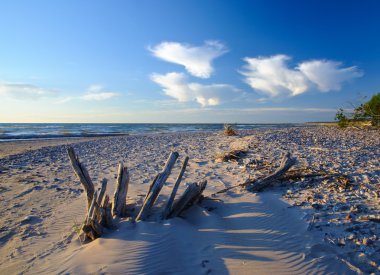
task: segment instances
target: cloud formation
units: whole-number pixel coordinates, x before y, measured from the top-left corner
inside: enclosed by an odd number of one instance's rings
[[[321,92],[335,91],[340,90],[342,83],[354,78],[361,77],[363,74],[354,66],[341,69],[342,63],[326,60],[318,60],[303,62],[294,68],[289,68],[287,63],[291,58],[286,55],[276,55],[268,57],[261,57],[253,58],[247,57],[243,59],[247,64],[241,74],[245,76],[245,82],[254,89],[272,98],[284,96],[295,96],[306,92],[315,86]]]
[[[187,44],[183,44],[175,42],[163,42],[159,44],[152,48],[149,48],[153,55],[163,60],[184,66],[187,71],[193,76],[206,79],[210,77],[214,70],[212,66],[212,61],[216,58],[222,55],[227,52],[227,48],[221,43],[217,41],[207,41],[201,46],[192,46]]]
[[[48,97],[56,96],[58,93],[57,91],[51,89],[47,89],[36,86],[29,84],[16,84],[4,83],[0,83],[0,96],[3,96],[20,100],[37,100],[41,98]]]
[[[118,93],[104,91],[104,87],[103,86],[98,84],[93,84],[95,85],[91,85],[87,90],[87,91],[81,98],[87,101],[101,101],[105,100],[110,99],[119,95]]]
[[[341,68],[342,64],[343,63],[325,60],[313,60],[315,61],[304,62],[298,65],[298,69],[311,81],[316,84],[321,92],[336,91],[340,90],[342,83],[346,81],[355,78],[360,77],[364,74],[361,72],[354,66],[353,67]]]
[[[213,84],[205,85],[197,83],[188,83],[186,76],[182,73],[173,72],[162,75],[163,74],[152,74],[151,77],[152,80],[162,87],[165,94],[176,99],[180,102],[184,102],[195,101],[201,105],[202,107],[218,105],[228,100],[231,100],[236,97],[239,92],[239,90],[234,87],[230,85],[224,84]]]

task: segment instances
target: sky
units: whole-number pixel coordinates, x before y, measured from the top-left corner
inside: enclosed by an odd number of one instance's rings
[[[341,107],[349,109],[380,91],[380,2],[375,0],[345,1],[317,0],[276,0],[249,1],[195,0],[125,1],[45,0],[16,0],[0,2],[0,122],[149,123],[272,123],[322,121],[332,121],[337,109]]]

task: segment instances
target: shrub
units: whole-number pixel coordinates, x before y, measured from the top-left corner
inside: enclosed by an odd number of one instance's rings
[[[338,126],[342,128],[347,127],[349,121],[347,117],[344,113],[344,112],[343,108],[340,108],[337,112],[335,116],[335,120],[339,121],[338,122]]]
[[[363,105],[364,113],[371,118],[371,122],[373,126],[377,126],[380,125],[380,93],[376,93],[378,94],[373,95],[371,99],[366,103]]]

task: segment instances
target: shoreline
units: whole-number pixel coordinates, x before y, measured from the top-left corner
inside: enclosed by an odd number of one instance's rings
[[[154,134],[177,133],[187,132],[191,133],[202,132],[215,132],[223,130],[223,123],[112,123],[106,123],[102,124],[94,123],[79,123],[75,124],[53,123],[32,123],[28,124],[18,123],[10,124],[0,123],[0,143],[15,140],[39,140],[67,138],[95,137],[112,136],[136,135],[145,134]],[[306,125],[305,123],[233,123],[232,125],[238,130],[252,130],[260,128],[273,128],[296,127],[302,127]]]
[[[111,195],[118,161],[124,160],[131,172],[131,182],[128,198],[142,198],[154,175],[158,172],[168,153],[174,150],[180,152],[180,159],[189,154],[190,160],[189,171],[185,172],[184,182],[193,182],[205,177],[209,182],[205,192],[208,197],[222,189],[242,183],[248,177],[259,178],[266,175],[277,166],[283,150],[289,150],[299,161],[294,169],[313,173],[321,171],[346,175],[349,188],[338,191],[344,179],[333,177],[327,180],[316,178],[282,182],[280,186],[256,195],[239,189],[216,196],[221,202],[207,201],[188,213],[184,219],[175,218],[167,228],[151,222],[140,222],[135,229],[126,221],[121,221],[120,228],[124,228],[128,234],[119,240],[120,255],[130,255],[119,259],[119,269],[128,263],[135,265],[131,272],[171,269],[164,258],[161,265],[149,265],[148,259],[139,258],[139,251],[152,255],[154,249],[170,258],[171,251],[161,251],[159,246],[152,250],[144,245],[154,240],[141,238],[147,232],[145,223],[155,229],[149,233],[165,237],[167,233],[183,236],[193,236],[205,240],[189,250],[195,255],[189,266],[203,272],[208,270],[235,273],[243,272],[245,265],[263,271],[296,272],[287,260],[294,256],[295,268],[304,272],[331,271],[350,273],[354,266],[365,272],[377,272],[379,260],[374,252],[380,248],[380,241],[370,234],[380,228],[375,222],[361,220],[366,216],[380,214],[378,199],[380,181],[380,143],[377,130],[362,132],[354,129],[336,130],[329,127],[298,127],[294,128],[260,129],[240,131],[242,136],[226,137],[217,132],[193,132],[133,135],[112,137],[28,141],[9,143],[0,143],[0,165],[1,197],[4,216],[0,218],[1,263],[0,270],[13,273],[41,270],[53,272],[53,262],[59,260],[65,263],[61,271],[81,271],[100,272],[100,266],[109,266],[105,270],[117,272],[112,265],[113,261],[105,251],[96,263],[85,260],[90,251],[101,251],[103,246],[111,245],[108,241],[118,233],[108,232],[103,238],[82,246],[74,239],[72,226],[84,218],[85,206],[82,189],[69,164],[65,151],[68,144],[73,145],[97,185],[103,177],[109,180]],[[247,151],[247,155],[240,160],[219,163],[214,160],[219,152],[226,152],[237,146]],[[269,240],[261,243],[254,236],[268,237],[269,232],[284,232],[284,238],[295,235],[287,244],[287,248]],[[285,219],[293,210],[296,215],[306,214],[305,218],[297,217],[303,225],[295,228]],[[276,194],[288,205],[275,208],[271,196]],[[161,199],[163,203],[174,180],[170,177]],[[133,254],[122,249],[132,243],[137,251]],[[220,233],[196,233],[213,228]],[[83,261],[74,261],[71,253],[76,253]],[[180,253],[177,257],[180,263],[187,254]],[[270,266],[262,257],[278,263]],[[283,251],[285,258],[276,254],[277,249]],[[267,252],[258,252],[263,244]],[[147,264],[146,269],[139,265],[141,261]],[[296,250],[288,250],[297,243]],[[232,217],[240,218],[241,222],[237,222]],[[175,167],[174,177],[180,167]],[[180,245],[174,249],[186,249]],[[207,245],[211,250],[202,250]],[[238,254],[242,248],[246,253]]]

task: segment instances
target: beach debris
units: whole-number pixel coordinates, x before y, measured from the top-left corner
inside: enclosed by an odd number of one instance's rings
[[[260,179],[253,179],[249,178],[244,182],[238,185],[232,186],[221,190],[212,195],[224,193],[232,189],[239,187],[244,187],[248,190],[254,192],[258,192],[273,185],[277,182],[282,180],[288,171],[296,162],[296,158],[291,157],[291,154],[288,152],[284,154],[284,155],[281,161],[279,168],[277,168],[275,172],[271,173],[271,174]]]
[[[282,177],[283,177],[288,170],[296,163],[296,158],[291,157],[291,155],[288,151],[287,153],[285,153],[281,161],[280,165],[276,170],[275,172],[259,180],[251,182],[246,182],[247,190],[252,191],[262,191],[262,190],[271,186]]]
[[[231,124],[224,124],[224,129],[223,131],[224,135],[229,136],[234,136],[238,135],[236,131]]]
[[[230,150],[232,151],[222,152],[218,153],[215,160],[216,163],[225,162],[232,160],[236,161],[246,156],[246,151],[244,150]]]
[[[83,242],[87,240],[94,240],[100,237],[104,232],[104,228],[115,229],[115,222],[116,218],[123,218],[131,215],[128,210],[126,204],[129,179],[129,172],[126,166],[121,162],[119,164],[114,195],[112,203],[110,201],[109,195],[106,194],[107,180],[103,178],[100,190],[94,190],[94,186],[85,167],[79,160],[73,148],[69,147],[67,151],[73,168],[75,173],[86,190],[87,200],[89,202],[88,207],[87,215],[84,221],[78,238]],[[176,181],[171,194],[162,213],[161,219],[167,219],[177,217],[187,209],[196,204],[203,198],[202,194],[207,184],[207,180],[197,183],[193,183],[189,184],[183,194],[175,201],[176,194],[190,157],[186,157]],[[131,217],[133,221],[145,221],[149,215],[150,211],[158,197],[179,156],[178,152],[171,152],[162,171],[157,174],[149,188],[144,200],[141,208],[136,217]]]

